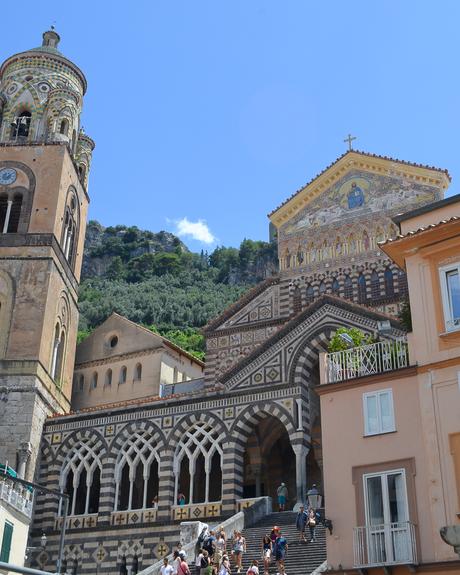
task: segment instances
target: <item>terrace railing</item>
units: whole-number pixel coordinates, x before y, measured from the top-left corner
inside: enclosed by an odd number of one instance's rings
[[[408,367],[409,363],[407,337],[402,337],[394,340],[382,341],[375,343],[352,348],[346,350],[335,352],[325,354],[325,361],[326,383],[333,383],[340,382],[360,377],[372,375]]]

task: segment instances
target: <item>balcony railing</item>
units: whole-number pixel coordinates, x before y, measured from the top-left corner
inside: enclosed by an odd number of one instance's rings
[[[8,479],[8,477],[0,474],[0,499],[6,502],[18,511],[20,512],[30,519],[32,515],[33,503],[33,493],[26,488]]]
[[[325,361],[326,383],[333,383],[340,382],[360,377],[372,375],[407,367],[409,363],[407,338],[402,337],[394,340],[377,342],[373,344],[365,345],[341,351],[325,354]]]
[[[354,528],[353,540],[354,550],[354,566],[362,568],[376,566],[384,566],[400,564],[417,564],[415,527],[410,521],[395,523],[381,524],[358,527]]]

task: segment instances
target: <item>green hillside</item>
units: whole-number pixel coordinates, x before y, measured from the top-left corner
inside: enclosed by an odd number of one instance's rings
[[[85,246],[80,297],[80,341],[114,311],[157,331],[200,357],[204,351],[202,337],[198,332],[209,320],[235,301],[251,286],[276,272],[276,244],[259,241],[244,240],[238,248],[217,247],[211,254],[190,252],[180,239],[168,232],[153,233],[133,227],[120,226],[104,228],[99,222],[89,221]]]

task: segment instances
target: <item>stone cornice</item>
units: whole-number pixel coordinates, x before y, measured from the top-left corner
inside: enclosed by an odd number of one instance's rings
[[[246,406],[256,401],[272,401],[287,399],[295,397],[301,397],[301,387],[286,384],[275,387],[276,389],[269,385],[256,391],[248,389],[246,393],[229,393],[213,390],[206,393],[201,390],[196,395],[190,394],[179,397],[170,397],[158,399],[149,406],[145,401],[138,405],[132,405],[119,407],[101,406],[98,411],[87,413],[74,413],[63,416],[57,416],[45,422],[44,433],[51,433],[104,425],[108,423],[120,423],[166,416],[184,416],[189,414],[193,411],[200,412],[206,412],[210,410],[241,405]]]

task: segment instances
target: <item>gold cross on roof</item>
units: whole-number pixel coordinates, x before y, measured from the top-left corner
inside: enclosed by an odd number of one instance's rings
[[[353,139],[354,140],[358,139],[357,138],[353,136],[350,135],[352,134],[348,134],[348,137],[342,141],[344,141],[344,143],[348,143],[348,149],[351,150],[353,149],[352,146]]]

